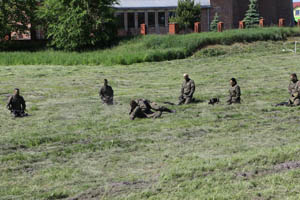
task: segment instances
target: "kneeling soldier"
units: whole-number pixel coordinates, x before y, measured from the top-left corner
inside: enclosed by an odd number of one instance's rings
[[[161,116],[162,112],[165,112],[174,113],[175,111],[162,106],[160,106],[155,103],[145,99],[138,99],[136,100],[132,100],[130,103],[131,110],[129,114],[130,115],[130,119],[133,120],[136,118],[157,118]]]
[[[296,106],[300,105],[300,80],[299,82],[296,74],[291,74],[290,79],[291,81],[288,88],[289,92],[289,93],[291,96],[289,100],[288,105],[292,106]]]
[[[14,89],[14,93],[9,99],[7,105],[7,107],[11,112],[14,116],[15,117],[21,117],[26,116],[29,114],[25,113],[26,108],[26,104],[24,99],[20,94],[20,92],[18,88],[16,88]]]
[[[178,105],[184,104],[188,104],[192,102],[193,100],[193,95],[195,91],[195,85],[194,81],[190,79],[188,74],[184,74],[183,76],[184,78],[184,82],[182,83],[181,92],[181,96],[179,97],[179,101]]]
[[[100,96],[103,103],[106,104],[111,105],[113,104],[113,100],[114,92],[111,86],[108,85],[108,83],[107,79],[104,79],[104,84],[101,88],[99,93],[99,97]]]
[[[228,98],[227,102],[229,105],[235,103],[240,103],[241,100],[240,95],[241,97],[241,92],[240,88],[237,84],[237,82],[235,78],[233,78],[230,80],[230,84],[231,86],[229,90],[229,100]]]

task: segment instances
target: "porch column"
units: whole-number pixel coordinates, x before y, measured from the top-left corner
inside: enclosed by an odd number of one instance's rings
[[[168,27],[169,22],[168,24],[169,16],[169,12],[167,11],[165,11],[165,27]]]
[[[159,29],[158,18],[158,11],[155,11],[155,25],[156,33],[160,34],[159,33]]]
[[[145,22],[147,28],[148,26],[148,13],[149,12],[145,11]]]
[[[134,20],[135,24],[135,29],[138,29],[138,14],[136,11],[134,14],[134,18],[135,22]]]
[[[126,12],[124,12],[124,28],[127,33],[128,30],[128,13]]]

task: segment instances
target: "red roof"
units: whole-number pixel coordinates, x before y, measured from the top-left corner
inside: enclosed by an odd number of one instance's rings
[[[293,4],[293,8],[300,7],[300,2],[294,2]]]

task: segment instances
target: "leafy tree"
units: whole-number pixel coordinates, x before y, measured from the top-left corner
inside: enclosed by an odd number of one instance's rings
[[[116,36],[116,26],[113,8],[111,7],[117,0],[51,0],[45,0],[40,8],[38,12],[39,17],[45,22],[47,31],[47,38],[51,40],[51,45],[59,49],[68,50],[78,50],[83,47],[97,45],[95,44],[108,45],[111,40]]]
[[[11,32],[19,32],[23,33],[29,29],[27,25],[32,24],[31,32],[33,29],[34,31],[34,25],[39,20],[37,20],[35,12],[37,8],[39,0],[0,0],[0,38],[2,38],[6,35],[10,35]]]
[[[260,17],[257,7],[257,0],[250,0],[249,8],[246,13],[245,16],[244,20],[243,21],[245,22],[245,26],[248,28],[256,26],[259,22]]]
[[[216,33],[218,24],[220,22],[218,13],[216,12],[213,20],[210,25],[210,29],[211,31],[215,31]]]
[[[176,11],[176,16],[171,18],[170,21],[178,23],[180,28],[182,29],[183,27],[186,31],[187,28],[193,28],[195,22],[200,21],[201,19],[201,8],[200,4],[195,4],[194,0],[178,0],[178,5]]]

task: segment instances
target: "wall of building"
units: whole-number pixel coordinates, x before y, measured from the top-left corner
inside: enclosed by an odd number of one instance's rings
[[[238,28],[239,24],[239,21],[242,21],[244,19],[245,15],[245,14],[248,9],[249,0],[234,0],[233,3],[233,17],[234,15],[233,22],[233,26],[234,28]]]
[[[265,19],[265,23],[267,26],[278,25],[278,22],[279,18],[285,18],[287,23],[286,25],[291,25],[292,19],[293,17],[291,12],[292,6],[292,0],[260,0],[258,5],[259,15]],[[233,22],[235,27],[239,26],[238,25],[238,21],[242,20],[244,17],[249,5],[249,0],[235,0],[234,5],[234,15],[235,17]]]
[[[220,21],[224,22],[224,28],[227,29],[238,28],[239,24],[239,21],[243,20],[248,9],[249,4],[249,0],[210,0],[211,8],[203,8],[201,16],[201,31],[209,31],[209,26],[215,15],[217,12],[220,18]],[[278,25],[279,18],[286,18],[286,25],[292,25],[294,19],[292,11],[293,7],[292,0],[259,0],[258,8],[261,17],[265,18],[265,25],[267,26]],[[136,11],[118,11],[127,13],[132,12],[145,12],[145,24],[148,25],[147,13],[152,12],[156,12],[156,25],[151,27],[147,26],[149,35],[153,33],[160,34],[164,34],[168,33],[168,20],[169,12],[174,12],[174,10],[140,10]],[[123,30],[119,30],[120,35],[136,35],[140,34],[140,29],[137,23],[138,19],[135,13],[135,26],[130,28],[126,28]],[[165,25],[157,25],[157,12],[165,12]],[[124,24],[128,26],[128,20],[125,16],[124,20]]]
[[[248,9],[249,4],[249,0],[211,0],[212,8],[212,13],[218,12],[220,16],[221,21],[225,22],[225,29],[236,28],[238,27],[240,21],[244,19],[245,14]],[[260,15],[265,19],[265,25],[277,25],[279,18],[286,18],[286,25],[291,25],[293,20],[292,11],[291,13],[292,7],[292,0],[259,0],[259,4],[258,7]]]
[[[293,1],[291,0],[277,0],[278,8],[277,6],[278,11],[277,9],[278,18],[285,18],[286,20],[286,25],[294,25],[294,19],[292,9],[293,11]]]
[[[123,17],[120,17],[120,18],[122,22],[119,26],[118,35],[122,36],[131,35],[139,35],[140,33],[140,22],[145,23],[148,29],[148,34],[167,34],[169,31],[169,19],[170,13],[174,13],[174,9],[155,9],[157,10],[151,9],[147,10],[147,9],[143,10],[139,9],[141,10],[118,10],[116,16],[120,15]],[[209,31],[209,20],[208,22],[210,10],[211,9],[205,8],[202,9],[201,18],[201,30],[204,31]],[[149,25],[150,21],[149,13],[155,13],[155,24],[151,26],[150,23]],[[159,23],[159,12],[160,14],[164,13],[164,19],[163,23]],[[144,14],[142,21],[139,17],[138,13],[144,13]],[[129,15],[134,15],[133,19],[132,16],[130,19]],[[129,25],[131,22],[131,28]],[[191,32],[193,31],[188,31]]]
[[[208,30],[209,32],[209,26],[211,18],[210,8],[204,8],[202,9],[201,18],[201,31],[207,32]]]
[[[212,0],[210,1],[212,9],[211,7],[210,23],[212,21],[216,13],[218,13],[220,21],[224,22],[224,28],[226,29],[230,29],[234,28],[233,25],[233,4],[233,0]]]

